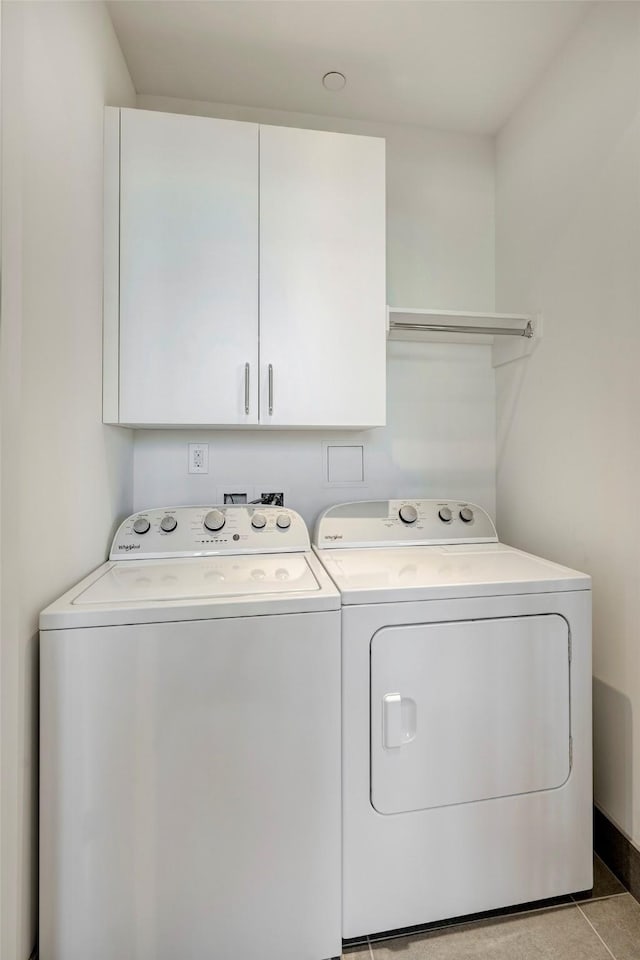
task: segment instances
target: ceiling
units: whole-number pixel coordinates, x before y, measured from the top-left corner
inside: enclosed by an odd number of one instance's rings
[[[499,129],[576,27],[590,3],[571,0],[253,0],[117,0],[108,5],[137,93],[387,122],[407,123],[472,133],[493,133]],[[346,74],[346,89],[331,93],[322,86],[322,75],[333,70]]]

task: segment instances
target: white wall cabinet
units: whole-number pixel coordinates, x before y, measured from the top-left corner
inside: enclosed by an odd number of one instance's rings
[[[186,426],[365,427],[385,424],[385,156],[381,139],[136,110],[107,108],[105,148],[105,305],[104,422],[135,426]]]

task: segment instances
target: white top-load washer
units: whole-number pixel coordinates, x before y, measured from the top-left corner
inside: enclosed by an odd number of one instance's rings
[[[306,526],[297,513],[280,507],[164,508],[136,514],[120,525],[107,562],[41,613],[41,674],[40,957],[44,960],[164,960],[213,957],[223,960],[319,960],[340,954],[340,618],[338,593],[311,550]]]
[[[317,522],[314,547],[342,596],[343,742],[343,937],[350,938],[562,895],[592,887],[591,634],[590,577],[501,544],[489,515],[474,504],[428,500],[394,500],[346,504],[326,509]]]

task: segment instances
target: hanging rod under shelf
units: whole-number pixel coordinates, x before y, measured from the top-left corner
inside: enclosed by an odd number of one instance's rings
[[[516,336],[528,338],[533,338],[533,329],[530,319],[524,328],[507,328],[483,326],[468,326],[457,324],[448,324],[444,325],[426,322],[418,322],[396,321],[390,318],[389,323],[391,330],[419,331],[445,333],[452,333],[505,336]]]

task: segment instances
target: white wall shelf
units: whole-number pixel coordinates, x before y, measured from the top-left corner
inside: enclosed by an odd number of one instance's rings
[[[542,335],[542,317],[529,314],[476,312],[392,307],[388,307],[388,339],[427,342],[464,343],[478,345],[492,345],[494,366],[528,355]]]

